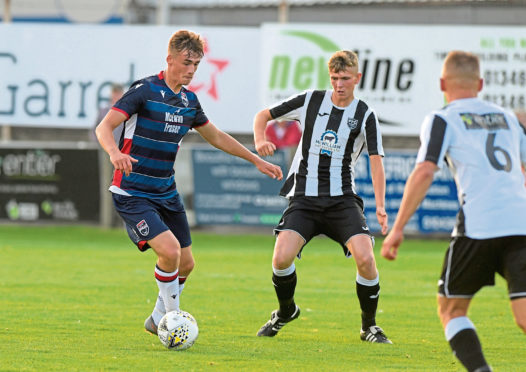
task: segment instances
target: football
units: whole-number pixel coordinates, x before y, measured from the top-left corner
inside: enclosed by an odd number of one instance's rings
[[[194,317],[187,312],[181,310],[177,310],[166,313],[162,318],[158,326],[158,336],[162,344],[167,348],[171,350],[185,350],[192,346],[195,342],[198,336],[198,326]]]

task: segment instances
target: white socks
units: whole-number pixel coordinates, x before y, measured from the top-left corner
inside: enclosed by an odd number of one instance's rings
[[[160,296],[164,305],[166,312],[177,310],[179,309],[179,289],[178,270],[169,273],[162,271],[156,264],[155,271],[155,276],[159,290]],[[157,302],[156,307],[157,309]]]
[[[162,317],[166,314],[166,310],[162,295],[160,291],[159,292],[154,309],[152,313],[152,317],[156,325],[158,325]],[[185,285],[186,277],[179,276],[178,278],[179,286],[179,300],[180,302],[180,297]]]

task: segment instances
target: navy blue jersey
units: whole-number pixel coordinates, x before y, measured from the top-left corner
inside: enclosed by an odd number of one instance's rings
[[[174,162],[182,139],[190,129],[205,125],[208,121],[195,94],[183,87],[177,95],[167,86],[162,72],[157,75],[151,76],[134,82],[130,88],[112,108],[126,115],[127,119],[124,123],[124,128],[119,145],[121,152],[127,154],[139,161],[133,164],[132,172],[127,178],[121,171],[115,170],[111,190],[116,193],[151,198],[160,198],[164,199],[174,197],[177,193],[174,175]]]

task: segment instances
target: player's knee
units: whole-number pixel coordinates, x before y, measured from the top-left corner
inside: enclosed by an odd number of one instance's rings
[[[371,253],[371,255],[366,255],[359,257],[355,257],[356,264],[358,268],[359,273],[368,274],[369,276],[375,274],[377,270],[376,271],[376,266],[374,257]]]
[[[179,263],[181,255],[180,248],[178,247],[172,247],[161,250],[159,254],[160,258],[161,258],[169,262],[175,263],[175,262]]]
[[[188,276],[194,268],[195,264],[193,257],[190,257],[180,261],[179,271],[181,275]]]
[[[465,309],[452,307],[444,307],[444,306],[438,308],[438,315],[444,327],[452,319],[467,316],[467,312]]]
[[[291,259],[287,257],[282,255],[274,255],[272,262],[272,264],[275,269],[282,270],[287,268],[291,266],[294,260],[295,259],[289,260]]]

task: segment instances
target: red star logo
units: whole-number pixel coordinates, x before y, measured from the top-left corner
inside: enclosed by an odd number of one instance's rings
[[[200,82],[189,84],[188,89],[196,93],[202,89],[206,89],[206,93],[215,100],[218,100],[219,98],[217,87],[217,78],[218,74],[222,72],[228,65],[230,61],[223,59],[216,59],[208,56],[208,51],[209,53],[208,43],[205,38],[204,56],[205,66],[209,66],[209,83]],[[201,67],[203,67],[201,62]]]

